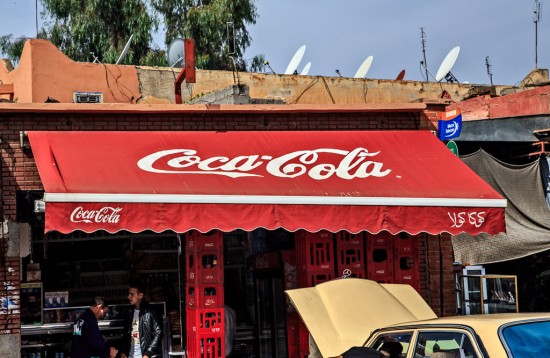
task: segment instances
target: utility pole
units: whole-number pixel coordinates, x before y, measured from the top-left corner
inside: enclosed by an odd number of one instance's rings
[[[426,57],[426,53],[425,49],[426,39],[424,29],[425,28],[421,27],[421,40],[423,56],[423,61],[422,63],[425,69],[425,75],[426,81],[429,81],[427,64]]]
[[[35,0],[35,15],[36,31],[36,37],[37,39],[39,35],[38,24],[38,0]]]
[[[538,67],[538,22],[541,21],[542,17],[542,2],[539,0],[535,0],[534,7],[533,16],[533,20],[535,24],[535,69],[539,68]]]
[[[489,59],[489,56],[486,56],[486,60],[485,58],[487,73],[488,75],[490,80],[490,84],[493,85],[493,79],[492,66]]]

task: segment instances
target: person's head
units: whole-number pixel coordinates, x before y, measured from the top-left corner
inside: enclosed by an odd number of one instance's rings
[[[98,320],[103,318],[105,315],[108,309],[108,305],[103,297],[94,297],[91,303],[90,308],[90,309]]]
[[[400,342],[394,339],[386,339],[380,348],[380,352],[386,353],[390,358],[397,358],[402,353],[403,349],[403,347]]]
[[[135,283],[131,283],[129,287],[128,296],[129,302],[137,308],[139,308],[144,296],[144,289],[143,287],[140,283],[136,282]]]

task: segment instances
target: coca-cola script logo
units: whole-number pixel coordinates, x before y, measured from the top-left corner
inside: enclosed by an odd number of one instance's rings
[[[459,228],[464,225],[468,225],[474,226],[478,228],[484,224],[485,220],[486,211],[480,211],[478,212],[474,211],[472,212],[464,211],[461,212],[448,212],[448,215],[452,222],[451,228]]]
[[[391,169],[383,169],[383,163],[375,161],[369,159],[378,155],[381,152],[370,152],[364,148],[357,148],[350,151],[328,148],[296,151],[275,158],[271,156],[257,154],[232,157],[218,156],[204,158],[200,156],[196,150],[188,149],[173,149],[156,152],[139,160],[137,164],[140,169],[153,173],[172,174],[210,174],[227,176],[232,178],[243,177],[263,177],[264,175],[252,172],[261,167],[265,167],[265,171],[273,176],[285,178],[294,178],[305,174],[316,180],[328,179],[334,175],[343,179],[365,178],[370,176],[377,177],[383,177],[389,174]],[[325,162],[322,154],[341,157],[339,162]]]
[[[120,213],[123,208],[117,207],[118,208],[110,207],[105,207],[95,210],[86,210],[82,207],[78,207],[73,210],[70,217],[70,221],[76,223],[80,222],[89,223],[118,223],[120,219]]]

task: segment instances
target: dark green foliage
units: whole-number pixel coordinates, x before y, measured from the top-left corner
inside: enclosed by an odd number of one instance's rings
[[[243,53],[252,41],[245,26],[256,23],[257,14],[254,0],[63,0],[41,0],[43,7],[42,17],[46,21],[39,37],[48,39],[74,61],[93,61],[96,56],[102,63],[115,63],[129,38],[133,35],[132,46],[122,63],[126,64],[158,66],[167,66],[165,50],[151,47],[153,34],[160,27],[165,30],[165,46],[176,37],[195,39],[196,67],[203,69],[222,70],[231,70],[235,67],[241,71],[246,70],[246,62],[243,58]],[[0,51],[6,54],[13,62],[17,62],[26,38],[14,39],[12,35],[0,36]],[[260,59],[255,59],[250,67],[255,70],[263,68]],[[228,41],[228,22],[233,24],[234,31],[229,31],[229,35],[234,37],[234,41]]]

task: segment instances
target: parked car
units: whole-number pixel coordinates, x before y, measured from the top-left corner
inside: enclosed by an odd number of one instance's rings
[[[337,357],[353,346],[366,346],[379,349],[383,341],[391,337],[399,341],[403,347],[402,357],[411,358],[453,358],[550,357],[550,313],[510,313],[445,317],[439,318],[416,291],[410,285],[388,284],[380,284],[369,280],[353,278],[347,278],[326,282],[310,288],[304,288],[285,291],[288,295],[315,341],[323,357]]]

